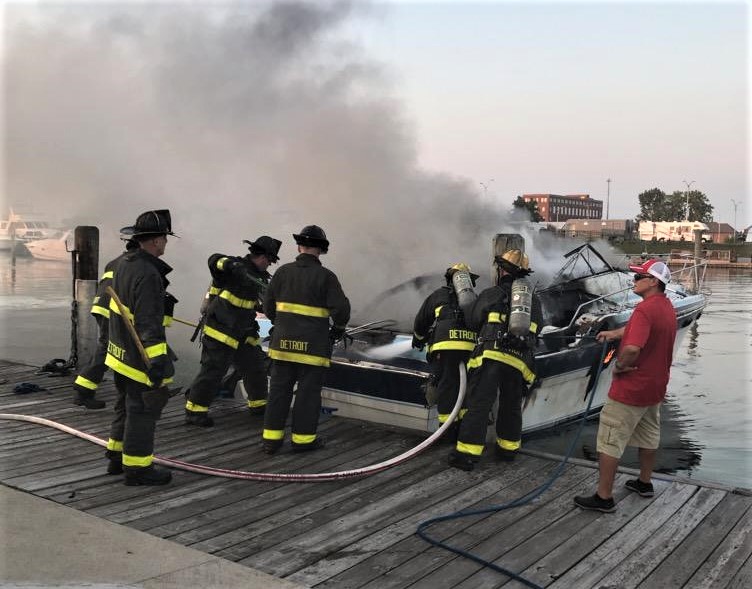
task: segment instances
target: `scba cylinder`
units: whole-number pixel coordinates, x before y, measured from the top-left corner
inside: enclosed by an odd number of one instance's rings
[[[532,292],[532,287],[526,278],[518,278],[512,283],[511,292],[511,301],[508,332],[513,335],[518,336],[524,336],[529,333],[531,322]]]
[[[476,299],[477,296],[473,288],[473,283],[469,272],[465,271],[455,271],[452,277],[452,284],[457,296],[458,303],[463,312],[467,315]]]

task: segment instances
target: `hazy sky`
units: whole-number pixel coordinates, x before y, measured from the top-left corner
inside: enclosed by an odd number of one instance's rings
[[[467,261],[487,277],[491,235],[504,230],[513,197],[524,192],[587,193],[605,199],[607,177],[611,179],[610,218],[634,217],[638,213],[637,194],[645,189],[684,190],[683,179],[707,194],[720,220],[733,221],[730,198],[741,202],[748,193],[748,7],[744,4],[615,3],[319,2],[209,2],[97,2],[5,3],[3,13],[4,202],[30,204],[70,223],[100,226],[104,261],[118,252],[117,231],[146,209],[170,207],[179,240],[172,240],[166,257],[176,270],[172,288],[188,310],[197,309],[209,278],[205,260],[213,252],[243,255],[242,241],[266,234],[282,239],[282,263],[295,257],[292,233],[313,222],[325,228],[332,245],[323,262],[338,273],[356,311],[374,316],[384,290],[427,272],[439,275],[456,261]],[[536,247],[531,238],[527,246],[538,278],[562,261],[552,246]],[[744,202],[737,212],[739,227],[752,223],[752,206]],[[397,305],[410,318],[420,299]]]
[[[369,22],[358,21],[357,29],[369,52],[389,64],[396,91],[404,100],[408,115],[415,123],[420,164],[427,168],[465,176],[488,185],[488,194],[503,200],[523,192],[586,193],[605,201],[610,177],[610,218],[634,217],[638,212],[637,193],[656,186],[667,192],[685,189],[684,180],[707,195],[715,208],[715,218],[733,223],[733,199],[739,204],[749,196],[749,51],[750,3],[744,2],[411,2],[387,3]],[[752,203],[736,207],[739,226],[752,223]]]

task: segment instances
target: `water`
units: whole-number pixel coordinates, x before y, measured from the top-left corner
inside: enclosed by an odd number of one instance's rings
[[[657,466],[658,470],[704,480],[752,488],[752,404],[749,396],[752,389],[752,274],[739,270],[715,269],[708,271],[706,286],[712,290],[709,304],[699,321],[686,335],[673,365],[667,401],[663,409],[662,440]],[[71,271],[68,264],[18,258],[14,275],[10,265],[10,256],[0,253],[0,312],[3,328],[0,332],[0,358],[39,366],[54,358],[68,358],[70,346]],[[198,370],[199,348],[188,341],[193,328],[174,323],[169,332],[169,341],[179,355],[177,383],[188,384]],[[525,447],[561,454],[566,451],[577,428],[574,424],[524,440]],[[576,448],[575,456],[594,459],[597,422],[588,422]],[[195,319],[199,309],[179,304],[175,315],[184,319]],[[626,466],[637,466],[636,453],[629,449],[622,462]],[[198,284],[193,300],[200,301],[205,284]]]

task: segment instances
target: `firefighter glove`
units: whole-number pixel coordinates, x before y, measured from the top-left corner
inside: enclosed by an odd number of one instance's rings
[[[412,347],[419,350],[423,350],[425,346],[425,341],[420,339],[415,335],[413,335],[412,342]]]
[[[245,265],[241,259],[231,259],[224,263],[224,269],[230,273],[237,275],[243,275],[246,271]]]
[[[151,361],[151,365],[146,372],[149,379],[153,384],[154,386],[159,387],[165,375],[167,366],[166,362],[166,358],[160,358]]]
[[[331,326],[329,332],[329,338],[332,342],[336,342],[342,339],[346,331],[344,327],[336,326]]]

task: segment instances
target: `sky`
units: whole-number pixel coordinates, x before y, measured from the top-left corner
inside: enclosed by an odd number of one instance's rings
[[[506,200],[522,193],[588,194],[609,203],[610,218],[632,218],[639,213],[637,194],[656,186],[668,193],[685,189],[685,181],[706,194],[714,208],[714,219],[733,223],[733,198],[737,203],[738,226],[752,224],[752,204],[741,204],[750,194],[749,107],[750,3],[739,2],[392,2],[358,29],[368,50],[387,64],[417,131],[419,163],[427,169],[449,172],[485,184],[489,195]]]
[[[684,190],[684,180],[708,196],[718,220],[733,222],[733,198],[740,228],[752,223],[749,195],[749,5],[741,3],[317,2],[167,2],[51,2],[3,4],[3,202],[40,209],[69,223],[100,226],[103,262],[119,253],[118,231],[147,209],[170,208],[178,238],[170,241],[166,259],[175,269],[172,288],[187,310],[198,309],[209,277],[205,261],[212,252],[244,255],[243,240],[266,234],[283,240],[282,263],[295,257],[293,234],[309,223],[323,226],[332,245],[323,263],[337,272],[356,313],[375,319],[401,311],[409,320],[421,299],[389,302],[383,292],[427,273],[440,277],[446,267],[463,260],[487,277],[491,236],[506,231],[512,200],[521,193],[587,193],[604,201],[610,177],[609,218],[631,218],[638,214],[637,194],[647,189]],[[531,234],[527,249],[540,281],[556,268],[569,244],[536,244]]]

